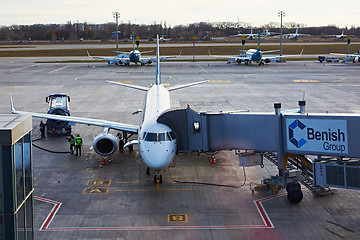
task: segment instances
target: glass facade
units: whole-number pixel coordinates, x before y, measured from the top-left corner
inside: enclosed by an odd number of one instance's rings
[[[33,199],[32,158],[31,131],[13,144],[2,144],[0,152],[1,161],[0,182],[0,239],[34,240]]]

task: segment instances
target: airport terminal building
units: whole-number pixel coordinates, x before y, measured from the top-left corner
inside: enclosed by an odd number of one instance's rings
[[[0,239],[25,239],[30,240],[34,239],[34,231],[33,186],[32,140],[32,117],[29,115],[0,115],[0,203]]]

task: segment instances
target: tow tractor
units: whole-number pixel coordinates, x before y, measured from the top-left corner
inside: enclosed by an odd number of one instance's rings
[[[48,114],[53,114],[66,116],[70,116],[69,106],[70,98],[68,95],[64,94],[52,94],[48,96],[47,96],[45,100],[49,105],[48,110]],[[67,122],[56,120],[54,120],[48,119],[46,123],[47,130],[47,134],[48,136],[59,135],[70,135],[71,133],[71,125]]]

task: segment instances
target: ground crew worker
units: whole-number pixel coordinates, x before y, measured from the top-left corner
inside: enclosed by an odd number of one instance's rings
[[[40,127],[41,137],[41,138],[45,138],[45,126],[46,126],[41,120],[40,124],[39,129]]]
[[[69,141],[71,154],[74,154],[75,144],[75,139],[73,135],[71,135],[67,140]]]
[[[81,136],[80,138],[80,133],[79,135],[78,133],[75,139],[75,147],[76,151],[75,156],[78,156],[78,152],[80,157],[81,155],[81,148],[82,144],[83,144]]]

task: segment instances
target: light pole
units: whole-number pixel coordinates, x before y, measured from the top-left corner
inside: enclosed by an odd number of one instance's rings
[[[116,55],[118,55],[118,20],[120,16],[120,13],[118,12],[113,12],[113,17],[116,18]]]
[[[283,11],[278,11],[278,15],[281,19],[281,23],[280,36],[280,50],[281,62],[282,60],[282,18],[285,17],[285,12]]]

